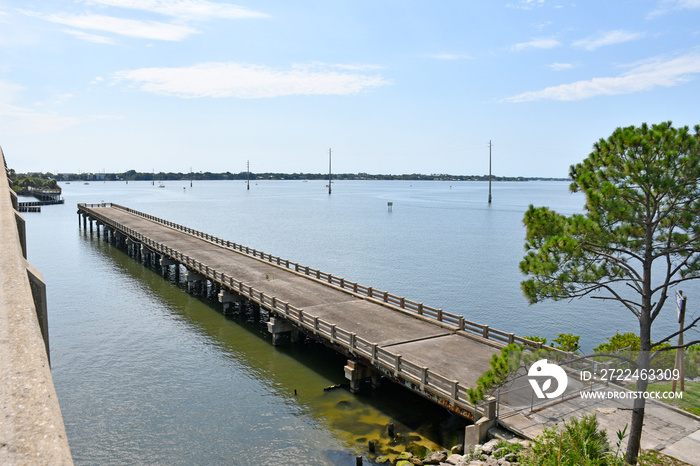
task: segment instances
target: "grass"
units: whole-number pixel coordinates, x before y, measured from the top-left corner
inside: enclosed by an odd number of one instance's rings
[[[689,464],[670,457],[666,456],[659,452],[654,450],[642,450],[638,457],[638,466],[685,466]]]
[[[700,382],[687,382],[686,380],[682,399],[661,399],[657,400],[681,409],[695,415],[700,416]],[[649,384],[647,390],[649,392],[671,392],[672,382],[666,383],[657,383]],[[634,390],[634,385],[627,387]]]

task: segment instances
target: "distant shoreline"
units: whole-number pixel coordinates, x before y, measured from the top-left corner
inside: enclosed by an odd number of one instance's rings
[[[31,174],[59,181],[160,181],[187,180],[247,180],[249,175],[250,181],[273,180],[328,180],[328,174],[314,173],[249,173],[244,172],[236,173],[227,172],[223,173],[200,172],[194,173],[152,173],[136,172],[132,170],[124,173],[96,173],[62,174],[55,175],[50,173]],[[345,180],[394,180],[417,181],[489,181],[489,175],[413,174],[390,175],[386,174],[346,173],[331,174],[332,181]],[[570,178],[504,176],[492,176],[491,180],[495,182],[504,181],[524,182],[529,181],[570,181]]]

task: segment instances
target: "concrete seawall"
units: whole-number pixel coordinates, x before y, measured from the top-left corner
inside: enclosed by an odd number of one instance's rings
[[[26,259],[27,249],[24,218],[17,211],[17,198],[9,187],[4,156],[0,148],[2,159],[0,167],[0,464],[37,464],[68,465],[73,463],[59,406],[50,370],[46,288],[41,275]]]

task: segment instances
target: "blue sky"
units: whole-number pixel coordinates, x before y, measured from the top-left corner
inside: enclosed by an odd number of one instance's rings
[[[700,124],[700,0],[511,0],[507,1],[427,0],[269,0],[231,2],[220,0],[0,0],[0,142],[10,166],[19,171],[100,172],[145,171],[244,171],[248,159],[254,172],[326,172],[330,147],[335,172],[488,174],[488,143],[492,140],[494,175],[567,177],[569,166],[586,157],[595,141],[611,134],[615,127],[672,120],[675,126]]]

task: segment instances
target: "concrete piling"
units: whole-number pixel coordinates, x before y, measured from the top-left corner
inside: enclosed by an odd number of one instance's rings
[[[285,320],[281,318],[277,317],[270,317],[269,321],[267,324],[268,332],[272,334],[272,342],[273,346],[279,346],[281,342],[283,336],[291,332],[295,328]]]

